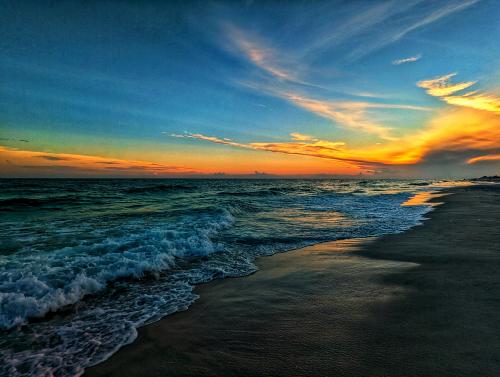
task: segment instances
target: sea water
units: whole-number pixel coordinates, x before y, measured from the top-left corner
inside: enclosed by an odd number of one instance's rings
[[[255,258],[330,240],[376,236],[403,231],[420,223],[430,205],[402,206],[415,193],[439,186],[439,182],[398,180],[156,180],[126,179],[78,180],[63,179],[41,180],[17,180],[0,180],[0,376],[73,376],[82,374],[85,367],[101,362],[136,337],[136,328],[188,307],[198,297],[193,291],[194,285],[218,278],[244,276],[256,271]]]

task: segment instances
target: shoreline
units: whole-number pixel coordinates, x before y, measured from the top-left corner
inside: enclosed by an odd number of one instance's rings
[[[472,186],[443,191],[454,193],[433,199],[445,203],[426,215],[430,219],[402,233],[383,236],[374,240],[359,239],[327,242],[258,259],[259,270],[255,274],[236,279],[217,280],[196,287],[195,292],[201,296],[188,310],[168,316],[155,323],[139,328],[137,340],[125,346],[105,361],[87,369],[84,376],[110,376],[249,375],[306,375],[310,374],[347,376],[374,375],[398,375],[405,364],[409,375],[467,375],[466,357],[457,358],[456,351],[437,363],[433,355],[444,350],[435,344],[464,341],[453,331],[442,334],[442,341],[435,340],[436,326],[446,326],[445,318],[450,318],[450,307],[457,300],[447,286],[436,291],[436,277],[451,272],[441,267],[443,258],[464,270],[460,262],[466,255],[457,251],[449,237],[440,234],[452,214],[463,212],[454,222],[464,222],[464,215],[475,214],[474,207],[463,207],[464,195],[467,202],[476,197],[484,201],[487,195],[500,198],[498,187]],[[483,375],[492,375],[500,364],[497,352],[495,362],[467,363],[482,370]],[[445,292],[444,298],[452,301],[445,308],[435,309],[436,292]],[[491,243],[491,224],[485,216],[486,244]],[[438,311],[438,316],[425,310],[426,305]],[[422,314],[430,321],[421,321],[414,313]],[[499,346],[500,339],[494,338],[490,343]],[[493,200],[483,211],[496,204]],[[424,253],[419,245],[431,250]],[[435,285],[425,286],[426,279]],[[436,239],[430,243],[429,234]],[[491,254],[491,246],[485,250]]]

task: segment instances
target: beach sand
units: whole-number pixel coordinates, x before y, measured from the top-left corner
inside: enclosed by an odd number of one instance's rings
[[[445,203],[427,215],[431,219],[403,233],[370,240],[348,240],[325,243],[257,260],[259,271],[248,277],[220,280],[196,288],[201,298],[187,310],[140,329],[135,342],[123,348],[108,360],[87,370],[86,377],[138,376],[145,377],[188,376],[482,376],[500,376],[500,190],[498,186],[473,186],[449,190],[452,194],[435,200]]]

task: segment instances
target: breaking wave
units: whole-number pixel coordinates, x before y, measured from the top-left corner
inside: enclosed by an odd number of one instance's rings
[[[44,253],[19,253],[3,258],[0,263],[0,328],[10,328],[25,323],[29,317],[42,317],[48,313],[78,302],[85,296],[102,290],[112,281],[127,278],[140,279],[149,274],[155,274],[176,267],[177,261],[201,257],[223,250],[223,246],[212,241],[212,237],[219,231],[231,225],[234,221],[232,216],[227,210],[220,210],[215,212],[182,219],[175,227],[167,226],[162,228],[142,229],[140,225],[133,232],[116,237],[111,237],[95,243],[81,242],[78,246],[68,247]]]

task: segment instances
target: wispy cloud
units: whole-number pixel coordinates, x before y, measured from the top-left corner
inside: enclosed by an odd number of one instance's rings
[[[393,61],[392,62],[393,65],[399,65],[407,63],[415,62],[421,59],[423,55],[419,54],[414,56],[398,59],[397,59]]]
[[[458,93],[469,88],[477,83],[477,81],[470,81],[453,84],[450,80],[452,77],[456,76],[456,72],[430,80],[418,81],[417,86],[426,89],[427,93],[432,96],[437,97],[449,104],[456,106],[468,107],[474,109],[483,110],[500,114],[500,97],[493,94],[482,93],[478,90],[471,91],[462,94]]]
[[[466,162],[469,164],[475,164],[481,162],[496,161],[500,161],[500,154],[493,154],[491,155],[485,155],[472,158],[471,158]]]
[[[376,121],[375,111],[392,109],[393,110],[426,111],[431,111],[432,109],[428,107],[406,104],[399,104],[382,102],[354,101],[335,99],[320,99],[314,98],[302,91],[288,87],[284,88],[280,86],[250,82],[244,82],[242,85],[265,94],[277,97],[286,100],[295,106],[310,112],[315,115],[331,120],[337,126],[354,131],[371,134],[387,140],[394,140],[395,136],[392,133],[393,128]],[[368,97],[367,93],[364,97]]]
[[[244,148],[248,148],[248,145],[232,141],[231,139],[227,138],[220,138],[211,136],[207,136],[202,134],[196,133],[185,132],[182,134],[170,134],[166,132],[163,132],[164,135],[166,135],[177,138],[188,138],[202,140],[212,142],[212,143],[228,145],[236,147]]]
[[[127,175],[156,175],[192,173],[198,172],[190,168],[179,166],[172,166],[160,163],[144,161],[128,160],[109,158],[97,156],[84,155],[60,153],[52,153],[23,150],[0,146],[0,173],[3,174],[12,171],[16,173],[22,172],[23,168],[29,167],[31,173],[35,170],[42,172],[58,170],[75,171],[85,174],[85,173],[110,175],[117,174],[121,175],[121,172],[126,172]],[[8,164],[3,164],[3,161],[9,161]],[[48,160],[52,165],[46,165]]]
[[[246,58],[256,66],[271,75],[281,80],[288,80],[293,81],[298,80],[296,74],[288,71],[280,66],[278,55],[275,49],[265,46],[264,42],[253,39],[234,25],[226,24],[225,27],[237,49],[246,56]]]
[[[390,129],[367,119],[365,112],[366,107],[360,106],[360,103],[353,104],[347,102],[339,103],[312,99],[294,94],[290,93],[284,95],[288,100],[300,107],[323,117],[334,121],[343,126],[359,130],[365,132],[377,135],[382,138],[391,140]]]
[[[367,110],[372,109],[396,109],[420,111],[427,111],[431,109],[419,106],[368,102],[342,101],[332,101],[312,99],[304,96],[292,93],[282,93],[281,96],[298,106],[325,118],[332,120],[345,127],[376,135],[383,139],[392,140],[395,138],[391,134],[391,128],[376,122],[367,114]]]
[[[471,6],[481,0],[466,0],[446,4],[441,6],[430,13],[422,16],[410,23],[393,29],[385,33],[379,35],[375,40],[371,40],[369,44],[364,44],[351,52],[347,58],[347,60],[357,60],[386,46],[400,40],[411,32],[438,21],[443,18],[450,15],[463,10]]]
[[[44,159],[50,161],[67,161],[73,159],[68,157],[63,157],[55,155],[35,155],[32,157],[37,158],[39,158]]]
[[[347,143],[340,141],[330,141],[317,139],[298,133],[291,133],[292,141],[286,142],[260,142],[242,143],[236,142],[230,139],[204,135],[203,134],[186,132],[183,134],[173,134],[169,136],[175,137],[195,139],[240,148],[265,151],[289,154],[293,154],[310,156],[349,161],[351,158],[343,158],[341,154],[334,156],[330,154],[333,152],[340,152]]]
[[[29,143],[30,141],[25,139],[21,139],[7,138],[0,138],[0,141],[17,142]]]
[[[334,122],[338,126],[359,132],[372,134],[386,140],[394,140],[391,127],[377,121],[373,113],[377,110],[386,109],[395,109],[417,111],[426,111],[430,109],[420,106],[397,104],[387,104],[374,102],[338,100],[334,98],[330,100],[318,99],[304,93],[304,91],[310,92],[313,85],[304,80],[303,73],[308,71],[310,67],[301,53],[290,54],[279,49],[255,35],[226,22],[224,28],[230,41],[238,53],[251,63],[269,75],[265,78],[254,78],[239,83],[256,91],[284,99],[296,106]],[[365,24],[361,29],[365,30],[387,18],[387,13],[404,12],[419,2],[415,1],[405,5],[394,8],[392,3],[385,3],[370,7],[359,16]],[[310,51],[320,49],[327,41],[332,42],[341,38],[331,35],[315,43],[313,47],[307,49]],[[358,33],[357,23],[358,15],[350,21],[347,34],[342,37],[347,38]],[[414,57],[406,58],[406,62],[419,60],[419,55]],[[371,93],[362,92],[358,96],[373,97]],[[347,92],[336,97],[353,95]],[[373,20],[368,16],[374,16]]]
[[[302,141],[307,141],[316,140],[314,137],[296,132],[292,132],[294,133],[290,133],[290,137],[291,136],[293,140]]]
[[[455,84],[451,84],[450,81],[451,78],[457,75],[457,73],[451,73],[443,76],[428,80],[419,81],[416,86],[426,89],[427,93],[432,96],[439,97],[445,97],[462,90],[466,89],[475,84],[478,81],[472,81]]]
[[[302,54],[317,54],[323,51],[337,46],[360,34],[367,32],[377,25],[385,21],[396,14],[403,12],[419,3],[421,0],[413,1],[410,0],[396,4],[390,1],[373,3],[366,8],[358,11],[350,17],[340,23],[340,25],[332,31],[330,26],[331,22],[330,16],[327,24],[323,29],[308,45],[304,50]]]

